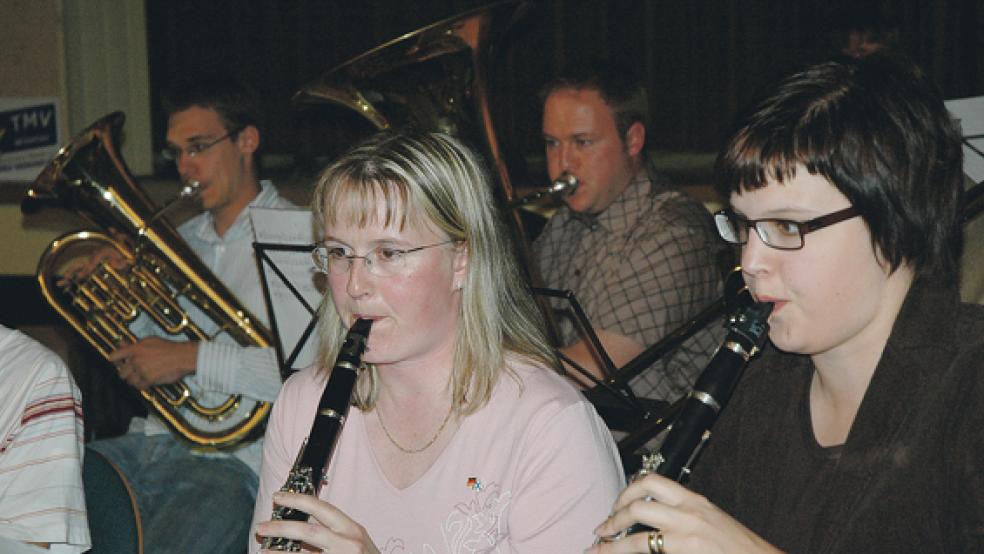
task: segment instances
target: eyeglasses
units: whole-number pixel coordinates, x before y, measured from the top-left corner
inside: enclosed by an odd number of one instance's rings
[[[230,139],[238,134],[238,131],[231,131],[220,137],[211,141],[196,141],[192,142],[184,149],[175,146],[171,146],[163,149],[160,153],[163,159],[170,162],[177,162],[184,152],[188,157],[193,158],[201,154],[213,146],[227,139]]]
[[[427,249],[452,243],[457,241],[449,240],[443,242],[406,249],[401,249],[384,246],[379,246],[364,255],[358,255],[348,252],[346,248],[335,245],[319,245],[312,252],[312,258],[316,267],[320,272],[341,275],[346,273],[350,270],[355,259],[364,259],[368,272],[379,277],[388,277],[400,274],[405,270],[407,255]]]
[[[747,243],[749,229],[754,228],[756,233],[763,243],[773,248],[781,250],[796,250],[804,247],[804,236],[809,233],[860,215],[853,206],[804,222],[782,219],[765,219],[749,220],[726,209],[713,214],[719,235],[727,242],[742,245]]]

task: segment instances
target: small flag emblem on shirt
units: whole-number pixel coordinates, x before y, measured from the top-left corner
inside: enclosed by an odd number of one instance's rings
[[[467,487],[473,490],[479,491],[482,490],[482,482],[478,478],[474,477],[470,477],[467,481]]]

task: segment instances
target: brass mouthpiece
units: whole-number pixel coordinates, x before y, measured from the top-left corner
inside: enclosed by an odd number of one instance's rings
[[[184,186],[179,193],[179,198],[185,198],[196,195],[199,191],[201,185],[199,181],[191,181]]]
[[[155,222],[172,208],[177,205],[183,200],[197,195],[200,190],[201,185],[199,181],[191,181],[183,186],[177,195],[165,205],[157,210],[150,218],[147,223],[148,226]]]
[[[557,197],[569,195],[574,193],[579,184],[578,180],[574,175],[565,172],[551,183],[548,187],[513,201],[509,205],[510,209],[514,209],[529,204],[536,202],[546,196],[552,196]]]
[[[579,180],[573,175],[566,172],[552,182],[549,188],[549,193],[555,195],[569,195],[574,193],[579,185]]]

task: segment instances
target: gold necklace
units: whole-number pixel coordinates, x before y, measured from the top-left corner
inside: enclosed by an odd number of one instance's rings
[[[426,444],[419,448],[415,449],[406,448],[397,442],[390,433],[386,427],[381,414],[381,409],[377,406],[376,410],[378,419],[386,436],[391,443],[404,453],[413,454],[419,453],[427,449],[434,444],[445,428],[453,411],[453,403],[452,403],[440,426],[434,435]]]

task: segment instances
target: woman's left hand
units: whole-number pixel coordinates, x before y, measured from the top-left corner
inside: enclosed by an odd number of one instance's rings
[[[652,546],[649,532],[641,532],[608,542],[601,542],[587,551],[592,554],[649,553],[675,554],[698,553],[774,553],[778,550],[702,496],[692,492],[672,480],[653,474],[632,483],[621,493],[615,504],[613,514],[594,531],[600,537],[611,537],[638,522],[658,530],[653,533]],[[662,548],[658,547],[661,538]]]
[[[300,510],[311,515],[309,521],[305,522],[282,520],[273,520],[257,524],[256,531],[261,537],[273,536],[302,541],[306,545],[334,554],[379,554],[378,550],[363,527],[354,521],[336,507],[311,495],[278,492],[273,495],[275,505],[284,506]],[[266,549],[260,552],[271,552]]]

